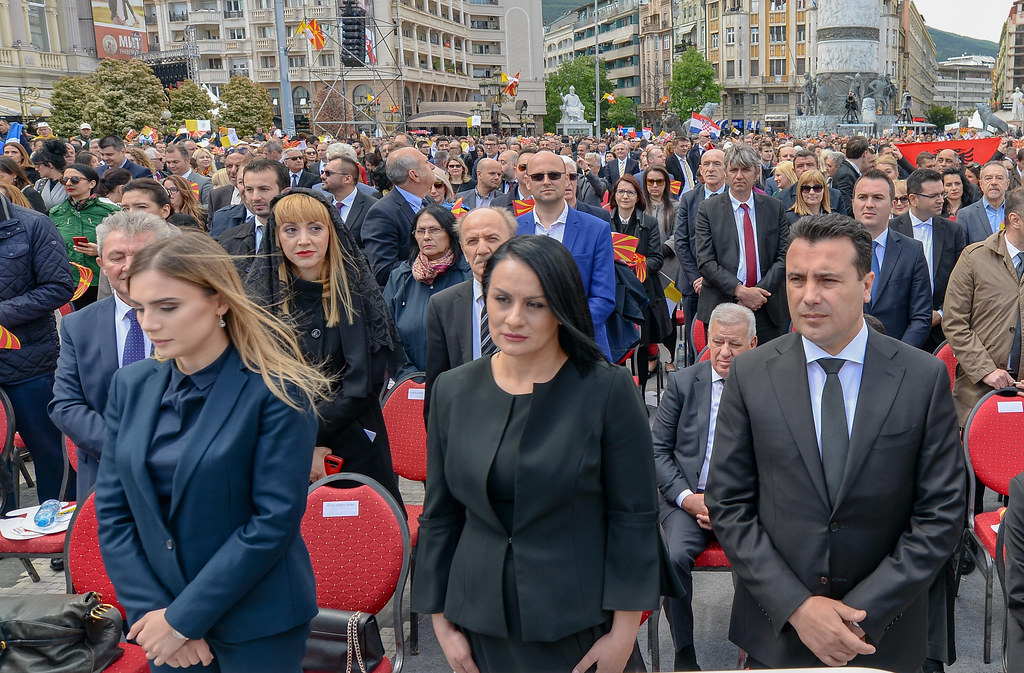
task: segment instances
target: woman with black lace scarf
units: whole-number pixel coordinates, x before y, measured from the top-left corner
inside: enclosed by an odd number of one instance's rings
[[[310,475],[311,482],[325,476],[324,456],[331,454],[343,459],[342,471],[364,474],[378,481],[401,502],[391,458],[391,453],[378,396],[387,380],[387,364],[400,344],[395,327],[363,253],[357,248],[331,202],[313,190],[297,188],[274,199],[268,223],[269,253],[255,260],[245,282],[250,298],[294,323],[304,356],[333,380],[330,397],[316,406],[321,420]]]

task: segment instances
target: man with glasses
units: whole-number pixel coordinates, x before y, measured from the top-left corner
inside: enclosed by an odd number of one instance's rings
[[[930,277],[932,296],[931,329],[929,337],[921,347],[932,353],[945,338],[941,326],[944,299],[950,274],[965,245],[965,235],[962,227],[956,223],[940,216],[942,210],[944,195],[941,175],[936,170],[914,170],[907,179],[909,210],[889,223],[890,228],[922,243]]]
[[[1009,186],[1008,170],[999,161],[991,161],[982,166],[980,182],[983,198],[961,209],[957,214],[957,224],[961,225],[965,233],[967,245],[985,240],[1002,229],[1005,221],[1005,196]]]
[[[554,238],[566,246],[576,261],[585,287],[594,328],[595,341],[607,358],[611,359],[605,324],[615,308],[615,276],[611,232],[608,224],[597,218],[570,208],[565,199],[567,177],[563,158],[549,151],[541,151],[529,160],[525,181],[535,203],[533,211],[518,217],[518,235],[538,234]]]
[[[502,183],[502,169],[500,164],[496,159],[482,158],[477,161],[477,183],[474,189],[462,191],[455,195],[456,200],[462,198],[464,207],[470,210],[478,208],[491,206],[493,200],[498,196],[502,195],[501,187]]]
[[[588,184],[580,176],[576,163],[570,157],[561,155],[566,167],[566,172],[565,199],[570,208],[596,217],[610,223],[610,212],[599,206],[592,205],[581,201],[578,197],[578,192],[577,188],[578,184]]]
[[[376,199],[356,189],[359,177],[358,165],[348,157],[338,157],[329,161],[326,168],[321,173],[322,187],[324,191],[332,196],[335,207],[348,228],[357,230],[361,228],[364,217]]]
[[[815,170],[819,168],[819,159],[813,150],[802,149],[797,151],[793,159],[794,169],[798,181],[807,170]],[[849,215],[849,206],[837,188],[829,187],[829,201],[832,211]],[[795,204],[796,196],[796,183],[787,188],[772,195],[783,202],[784,209],[788,210]]]
[[[305,169],[305,165],[302,150],[296,147],[284,149],[282,162],[288,171],[288,186],[291,188],[301,187],[306,188],[311,188],[320,181],[317,177]]]
[[[199,195],[200,201],[204,206],[208,206],[210,202],[210,195],[213,187],[211,178],[202,175],[192,170],[190,162],[191,155],[185,145],[178,143],[167,146],[165,156],[165,165],[172,173],[181,177],[187,181],[196,184],[199,188]]]

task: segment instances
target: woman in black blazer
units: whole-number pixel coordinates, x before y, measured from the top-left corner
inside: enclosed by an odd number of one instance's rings
[[[342,458],[344,471],[363,474],[377,480],[402,503],[392,463],[390,448],[378,396],[388,378],[387,365],[396,349],[401,349],[397,331],[362,252],[355,246],[329,197],[305,188],[296,188],[274,199],[267,227],[272,234],[269,254],[254,263],[247,280],[247,290],[256,302],[288,318],[295,324],[304,355],[332,380],[331,395],[317,406],[320,422],[310,476],[311,482],[324,476],[324,458],[328,453]]]
[[[587,671],[595,662],[610,673],[643,669],[635,639],[642,612],[658,606],[662,562],[650,433],[644,405],[627,370],[607,363],[596,345],[582,281],[568,249],[549,237],[526,235],[507,241],[488,262],[483,281],[491,337],[500,351],[440,375],[433,388],[428,425],[428,471],[424,514],[421,518],[412,606],[416,612],[433,614],[433,628],[455,673]]]
[[[102,557],[131,626],[128,636],[145,649],[155,672],[215,661],[222,673],[299,673],[317,603],[313,570],[299,530],[308,487],[306,466],[312,455],[316,430],[313,403],[326,392],[328,381],[304,362],[291,330],[247,300],[232,260],[207,234],[190,232],[155,243],[137,254],[128,273],[128,286],[139,324],[153,342],[157,355],[120,368],[113,377],[106,413],[108,432],[96,486],[96,509]],[[130,331],[124,349],[135,346]]]

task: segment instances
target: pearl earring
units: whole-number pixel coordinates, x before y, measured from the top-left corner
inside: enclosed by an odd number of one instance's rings
[[[226,326],[226,323],[222,314],[220,317],[219,324],[219,326],[223,328]]]

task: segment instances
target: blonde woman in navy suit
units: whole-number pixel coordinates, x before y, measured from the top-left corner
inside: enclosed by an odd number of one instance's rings
[[[148,246],[135,257],[128,277],[128,290],[142,327],[153,342],[158,356],[122,368],[113,377],[106,414],[108,432],[95,491],[101,553],[131,627],[128,636],[145,648],[154,672],[202,664],[219,671],[299,673],[310,621],[317,611],[314,576],[300,530],[317,427],[313,406],[327,388],[326,379],[304,363],[295,336],[283,325],[247,299],[230,257],[206,234],[190,232]]]

